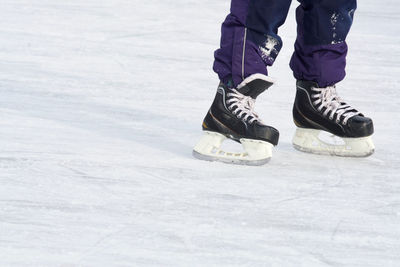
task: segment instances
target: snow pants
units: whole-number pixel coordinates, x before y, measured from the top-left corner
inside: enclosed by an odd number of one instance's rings
[[[221,47],[215,53],[214,71],[218,74],[220,79],[227,84],[232,83],[236,86],[247,77],[256,73],[267,74],[267,66],[272,66],[282,46],[282,40],[278,35],[278,28],[285,22],[289,9],[292,0],[231,0],[231,11],[222,25]],[[297,29],[297,36],[294,53],[290,62],[290,66],[296,79],[315,81],[322,87],[332,85],[342,80],[345,76],[345,71],[347,48],[345,40],[352,24],[354,13],[357,5],[356,0],[298,0],[300,4],[296,11]]]

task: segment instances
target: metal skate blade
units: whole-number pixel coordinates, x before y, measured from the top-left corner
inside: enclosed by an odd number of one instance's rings
[[[293,141],[293,147],[298,150],[304,152],[323,155],[329,155],[347,157],[368,157],[374,153],[375,149],[371,136],[358,138],[344,138],[336,136],[321,130],[297,128]]]
[[[233,164],[244,165],[257,166],[265,164],[269,161],[272,156],[272,149],[273,145],[267,142],[249,139],[241,139],[240,142],[243,148],[244,152],[227,152],[220,148],[222,144],[227,138],[223,135],[215,132],[204,131],[204,134],[193,150],[193,156],[198,159],[210,161],[216,161]]]
[[[202,154],[194,150],[192,152],[193,157],[198,158],[196,159],[203,160],[213,162],[215,161],[230,164],[240,165],[255,166],[259,166],[264,165],[270,161],[271,157],[265,159],[259,160],[243,160],[230,158],[226,158],[211,156]]]

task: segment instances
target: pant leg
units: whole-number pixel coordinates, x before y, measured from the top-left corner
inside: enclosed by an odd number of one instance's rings
[[[347,45],[345,41],[353,21],[353,16],[357,5],[355,0],[297,0],[301,3],[296,11],[296,15],[298,27],[297,39],[295,45],[295,51],[292,57],[290,64],[296,79],[315,81],[322,87],[332,85],[344,79],[345,75],[346,57],[348,49]]]
[[[282,46],[282,41],[278,34],[278,27],[282,25],[286,19],[291,0],[232,0],[231,5],[231,11],[223,23],[222,28],[221,44],[219,49],[215,53],[215,59],[213,68],[221,80],[227,84],[233,81],[233,86],[237,86],[241,81],[252,74],[259,73],[267,75],[267,66],[271,66],[275,60]]]

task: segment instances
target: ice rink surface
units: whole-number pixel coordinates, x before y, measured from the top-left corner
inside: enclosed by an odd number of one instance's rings
[[[270,74],[278,80],[277,84],[258,99],[256,109],[265,122],[279,129],[282,137],[270,163],[262,167],[246,167],[199,161],[191,157],[192,148],[201,136],[201,122],[215,94],[218,79],[211,69],[214,50],[218,47],[220,27],[229,7],[229,0],[73,0],[65,1],[43,0],[0,0],[0,266],[308,266],[400,266],[400,87],[400,7],[396,0],[361,0],[349,39],[348,76],[338,87],[339,94],[374,120],[376,153],[368,158],[356,159],[304,154],[293,149],[290,142],[295,129],[290,115],[296,87],[288,65],[295,36],[294,1],[286,24],[280,31],[285,43],[282,52]]]

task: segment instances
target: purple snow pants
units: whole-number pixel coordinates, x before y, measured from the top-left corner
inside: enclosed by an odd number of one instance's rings
[[[256,73],[267,74],[267,66],[272,66],[282,46],[282,41],[278,34],[278,29],[285,21],[292,0],[232,0],[230,13],[222,25],[221,47],[215,53],[214,70],[222,81],[227,84],[232,83],[236,86],[247,77]],[[315,81],[322,87],[332,85],[342,80],[345,76],[345,71],[347,48],[345,40],[351,26],[356,5],[356,0],[298,0],[300,4],[296,11],[297,25],[297,38],[295,44],[295,51],[291,60],[290,65],[296,79]]]

